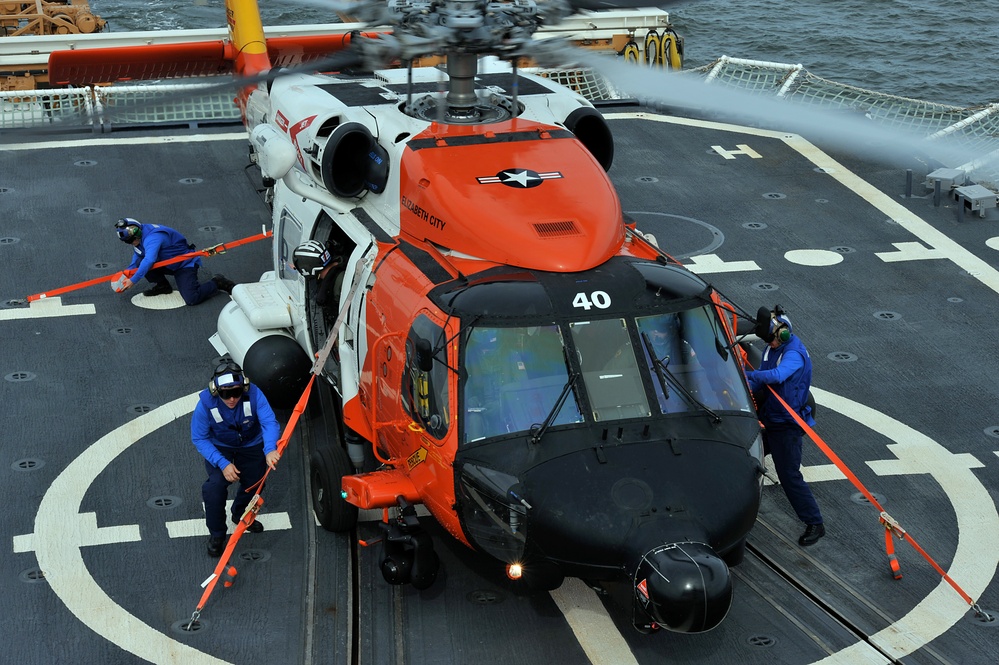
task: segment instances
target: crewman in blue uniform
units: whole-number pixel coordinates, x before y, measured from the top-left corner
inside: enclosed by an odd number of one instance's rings
[[[174,229],[156,224],[144,224],[132,218],[122,218],[117,221],[115,227],[118,238],[134,247],[134,255],[127,269],[137,269],[131,277],[125,277],[120,284],[122,292],[144,277],[153,283],[153,287],[143,292],[144,297],[170,294],[174,290],[166,279],[166,275],[173,275],[178,289],[187,305],[196,305],[212,297],[220,290],[230,294],[235,283],[218,273],[209,282],[199,283],[198,270],[201,266],[201,258],[197,257],[159,268],[153,268],[154,263],[189,253],[195,248],[184,236]]]
[[[225,508],[229,485],[239,479],[239,489],[231,507],[232,522],[237,524],[253,496],[244,490],[260,481],[267,467],[274,469],[280,457],[277,446],[281,428],[264,394],[248,380],[238,364],[228,359],[217,367],[207,389],[201,392],[193,414],[191,426],[192,442],[204,459],[208,477],[202,488],[207,526],[210,534],[207,546],[208,554],[216,557],[222,554],[226,535]],[[256,533],[263,531],[263,525],[255,520],[246,530]]]
[[[800,470],[802,454],[802,430],[785,407],[765,389],[768,384],[810,427],[816,424],[808,401],[812,372],[812,364],[806,347],[792,331],[791,321],[778,304],[771,313],[769,330],[756,331],[768,344],[759,369],[746,372],[750,389],[761,397],[757,402],[761,421],[764,426],[763,439],[765,452],[771,454],[780,483],[797,516],[805,525],[805,530],[799,539],[799,546],[811,546],[826,534],[823,519],[816,501]]]

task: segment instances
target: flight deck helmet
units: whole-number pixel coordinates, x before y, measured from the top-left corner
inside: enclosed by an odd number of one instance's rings
[[[224,397],[236,395],[232,392],[237,392],[244,395],[248,390],[250,384],[241,367],[235,362],[231,360],[223,360],[216,368],[208,387],[211,395]]]
[[[303,277],[318,276],[320,272],[332,262],[331,254],[324,244],[316,240],[310,240],[296,247],[293,254],[293,262],[295,268]]]
[[[792,329],[792,325],[790,320],[778,304],[773,313],[770,326],[770,331],[771,337],[776,337],[781,343],[785,343],[790,340]]]
[[[134,219],[125,217],[118,220],[115,225],[116,233],[121,241],[131,244],[136,238],[141,238],[142,230],[141,223]]]

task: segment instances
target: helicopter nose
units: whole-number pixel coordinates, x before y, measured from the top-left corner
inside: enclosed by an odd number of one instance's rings
[[[732,603],[732,585],[728,565],[705,543],[682,542],[658,546],[644,554],[637,568],[635,579],[635,591],[637,602],[654,621],[662,627],[676,632],[695,633],[711,630],[725,618]]]

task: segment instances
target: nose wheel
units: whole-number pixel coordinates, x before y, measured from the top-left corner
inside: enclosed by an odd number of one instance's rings
[[[313,449],[310,461],[310,477],[313,508],[318,521],[325,530],[336,532],[347,532],[355,527],[358,516],[358,508],[348,502],[341,496],[341,484],[343,476],[352,473],[349,459],[345,450],[338,445],[329,445]]]
[[[434,549],[431,536],[424,531],[416,514],[415,507],[400,498],[400,514],[393,520],[379,525],[383,532],[383,558],[381,564],[381,570],[384,578],[388,583],[397,585],[409,583],[415,588],[421,590],[429,588],[435,582],[440,566],[440,560]]]

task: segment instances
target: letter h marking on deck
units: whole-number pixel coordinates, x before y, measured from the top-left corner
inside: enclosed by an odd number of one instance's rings
[[[745,155],[755,159],[760,159],[762,156],[746,144],[737,144],[737,150],[727,150],[722,147],[717,145],[711,146],[714,151],[726,159],[729,160],[735,159],[737,155]]]

